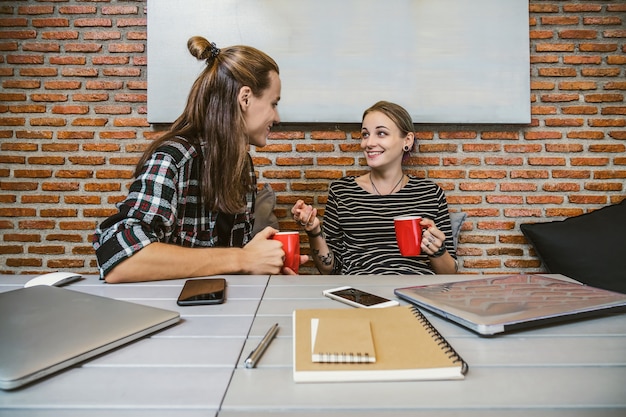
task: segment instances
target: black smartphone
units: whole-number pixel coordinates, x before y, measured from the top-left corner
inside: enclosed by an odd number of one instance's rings
[[[226,293],[226,280],[223,278],[202,278],[198,279],[191,279],[186,281],[180,294],[177,301],[177,305],[184,306],[202,305],[213,304],[220,304],[225,301]]]

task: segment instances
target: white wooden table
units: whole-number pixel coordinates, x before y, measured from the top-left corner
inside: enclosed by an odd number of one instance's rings
[[[275,416],[317,417],[322,416],[547,416],[626,416],[626,314],[621,314],[540,328],[489,338],[482,338],[459,326],[425,312],[429,319],[469,364],[469,371],[464,381],[420,381],[412,382],[295,384],[292,377],[292,335],[291,312],[297,308],[352,308],[322,296],[322,290],[342,285],[350,285],[394,299],[393,288],[424,283],[471,279],[470,276],[430,277],[336,277],[305,276],[297,277],[275,276],[271,278],[252,327],[251,336],[244,350],[250,349],[274,321],[280,324],[280,331],[256,369],[245,369],[240,361],[221,408],[220,417]]]
[[[322,289],[348,284],[391,298],[395,287],[472,278],[467,276],[410,277],[275,276],[270,278],[263,276],[230,276],[228,280],[228,301],[220,306],[178,307],[175,302],[185,280],[119,285],[105,284],[93,277],[70,285],[72,289],[179,311],[183,320],[177,325],[16,391],[0,391],[0,417],[49,416],[189,416],[252,417],[281,416],[311,417],[332,416],[521,416],[626,416],[626,314],[622,314],[539,328],[491,338],[482,338],[459,326],[426,313],[430,320],[469,364],[469,372],[463,381],[433,381],[365,383],[295,384],[292,378],[292,346],[291,313],[296,308],[351,308],[322,296]],[[279,333],[255,369],[245,369],[242,362],[274,321],[280,324]],[[0,276],[0,291],[19,288],[30,276]]]
[[[0,416],[14,417],[29,416],[170,416],[216,416],[245,342],[269,276],[227,276],[227,302],[221,305],[185,307],[177,306],[176,300],[185,280],[178,280],[131,284],[106,284],[92,275],[83,280],[69,285],[70,289],[153,306],[180,312],[182,321],[172,327],[88,361],[43,380],[14,391],[0,391]],[[20,288],[31,276],[0,276],[0,291]]]

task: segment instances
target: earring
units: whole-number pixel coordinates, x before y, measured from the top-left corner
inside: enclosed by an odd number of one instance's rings
[[[407,145],[405,145],[403,149],[405,151],[403,152],[408,152],[410,149],[411,148]]]

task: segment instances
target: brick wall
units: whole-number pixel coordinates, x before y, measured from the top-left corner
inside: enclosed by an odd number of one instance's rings
[[[156,138],[164,127],[146,123],[146,1],[0,0],[0,273],[38,273],[62,269],[94,274],[96,263],[90,240],[95,225],[114,212],[114,203],[124,197],[135,164],[149,140]],[[414,156],[406,170],[433,180],[445,189],[451,210],[469,213],[461,234],[459,249],[462,273],[539,272],[543,268],[519,230],[520,223],[564,219],[625,199],[626,165],[626,3],[622,1],[529,1],[529,33],[531,44],[532,125],[416,125],[420,153]],[[323,207],[329,182],[342,176],[364,172],[365,164],[359,149],[359,125],[283,125],[272,134],[267,147],[252,151],[260,183],[270,183],[277,192],[277,213],[283,229],[295,229],[288,210],[298,197]]]

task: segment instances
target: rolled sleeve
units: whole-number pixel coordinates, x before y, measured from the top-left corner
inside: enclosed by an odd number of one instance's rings
[[[168,154],[156,152],[146,163],[140,173],[131,185],[129,193],[126,199],[117,205],[119,212],[109,218],[94,232],[94,246],[100,272],[101,279],[118,264],[153,242],[161,241],[165,242],[169,241],[176,223],[178,194],[176,186],[179,172],[176,164]]]

